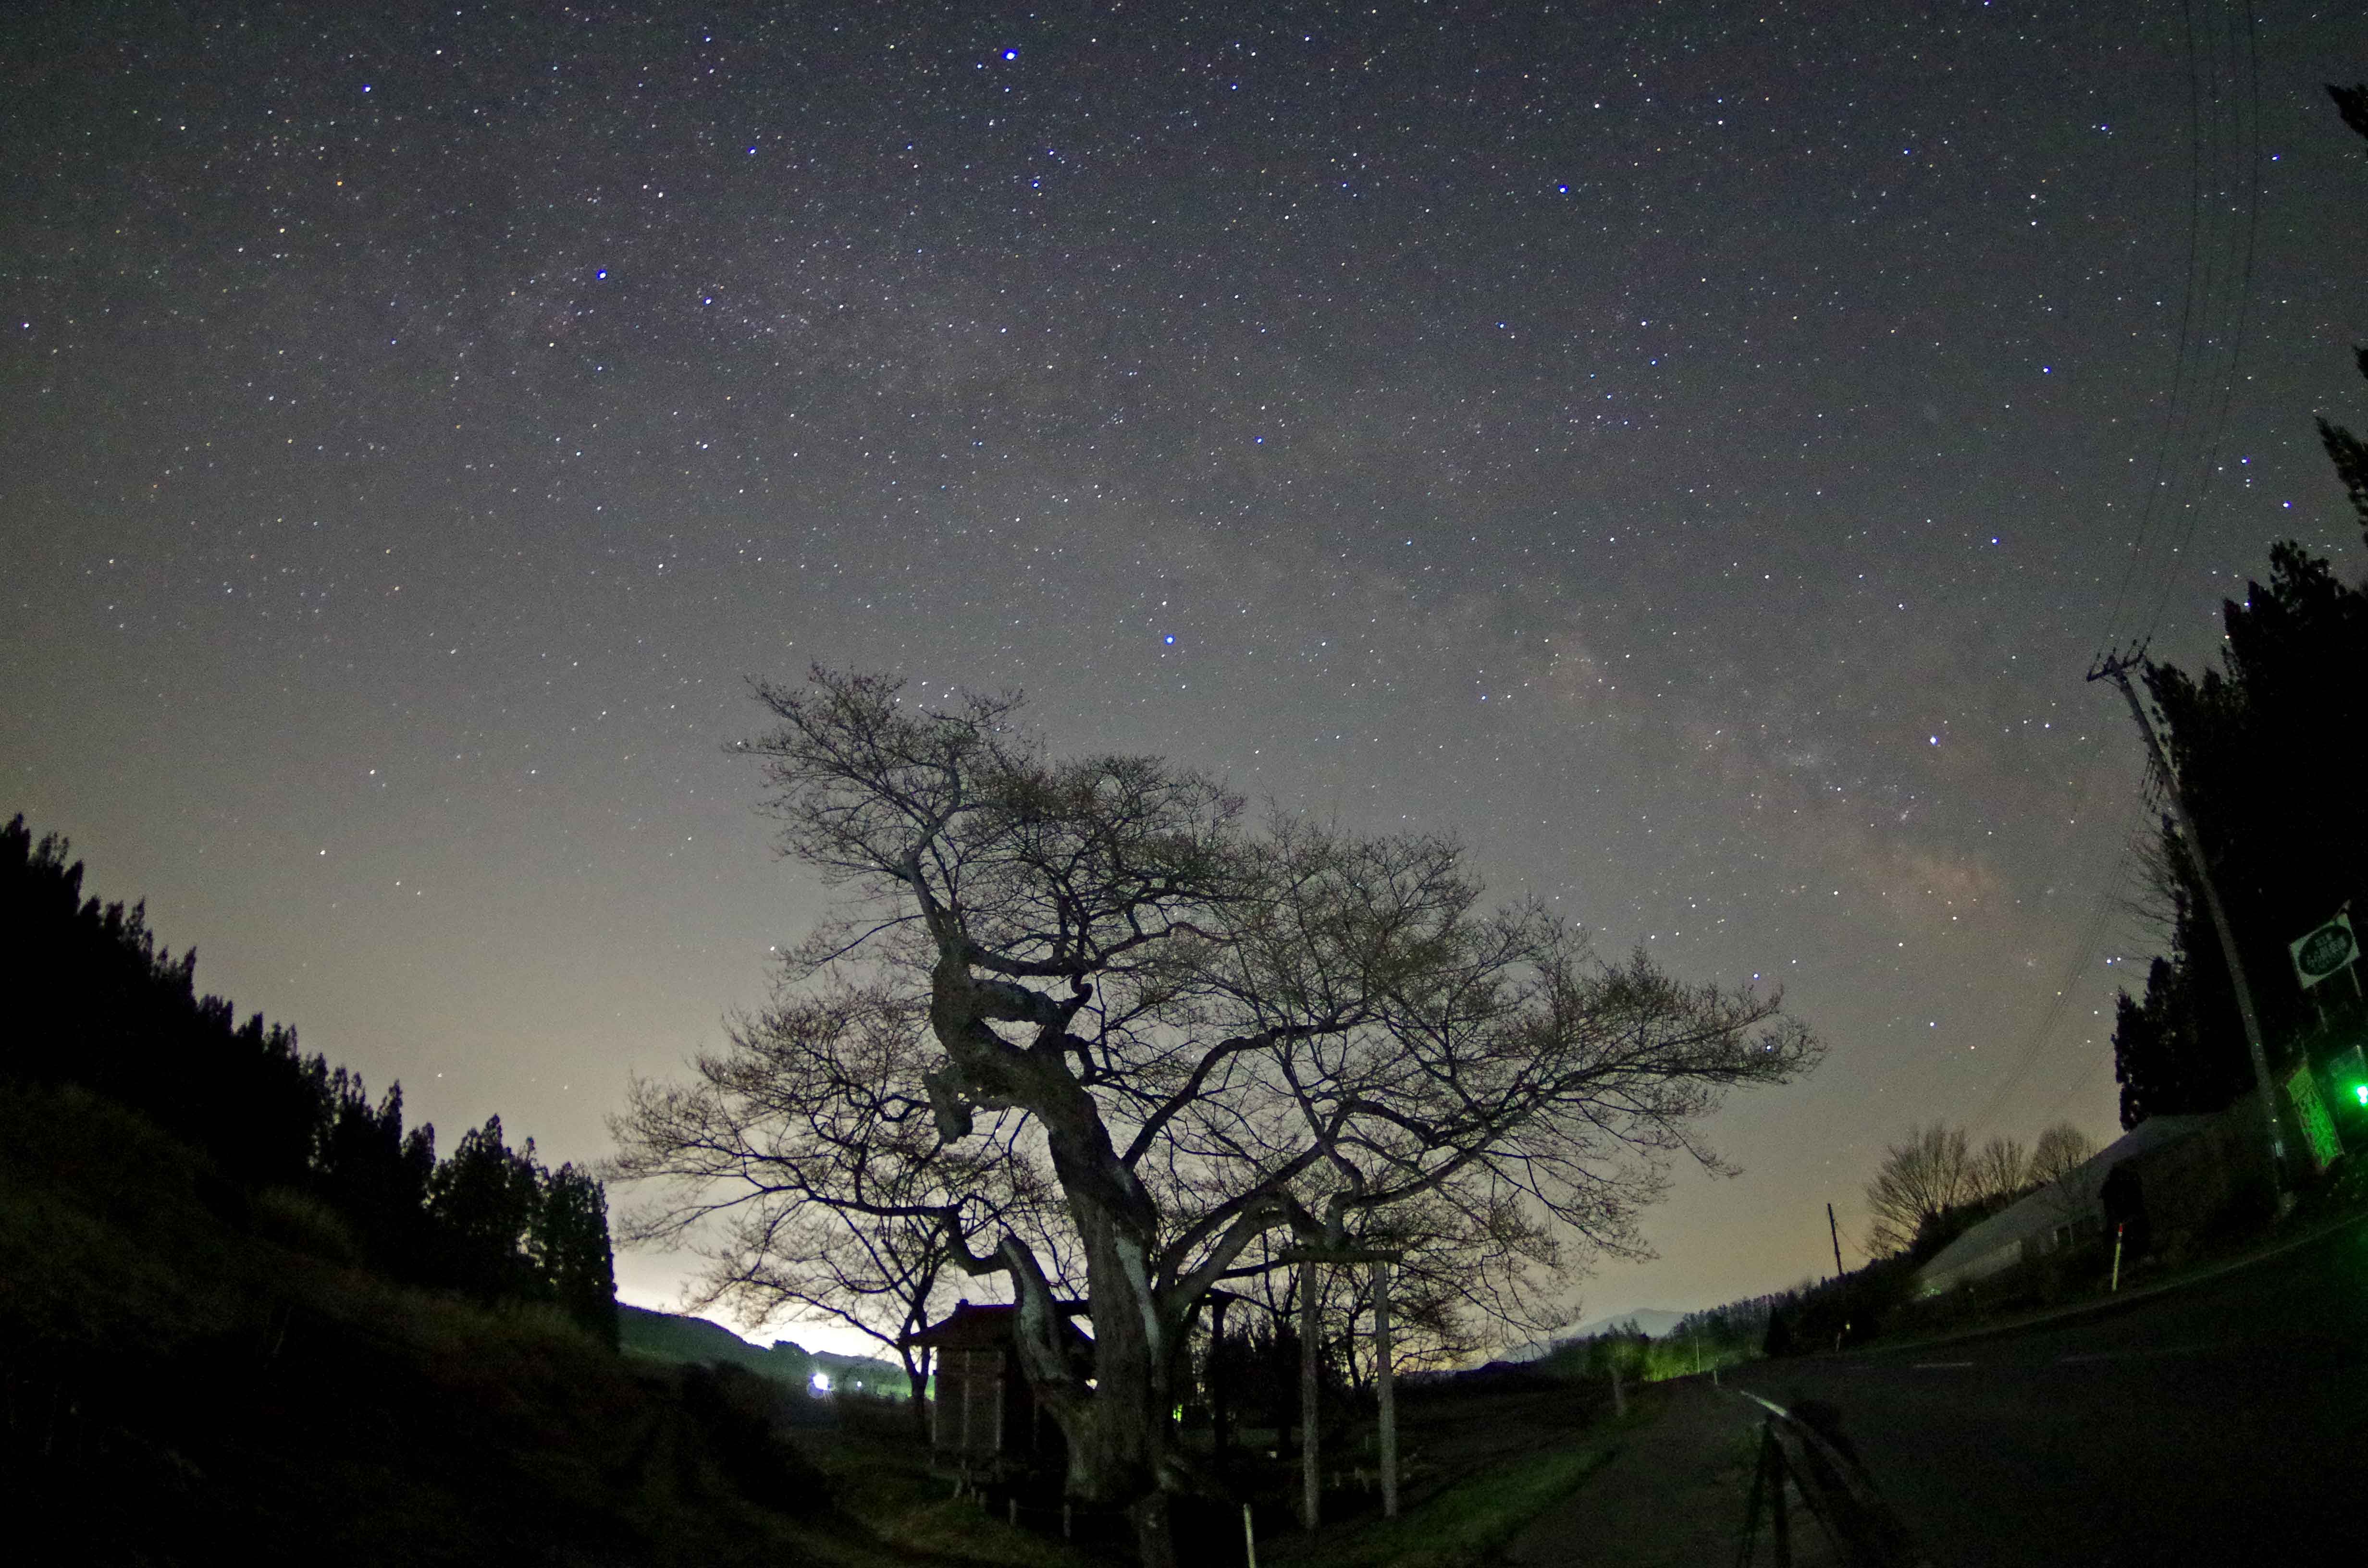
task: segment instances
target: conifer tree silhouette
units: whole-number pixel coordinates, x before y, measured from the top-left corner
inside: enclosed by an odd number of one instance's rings
[[[308,1191],[342,1215],[369,1262],[394,1278],[461,1290],[489,1303],[511,1298],[554,1301],[613,1346],[616,1336],[612,1250],[601,1183],[574,1165],[548,1174],[537,1161],[532,1142],[510,1151],[497,1116],[464,1136],[450,1160],[438,1164],[432,1126],[405,1131],[400,1085],[372,1103],[359,1075],[301,1053],[295,1030],[252,1015],[241,1025],[229,1000],[196,992],[194,949],[175,958],[147,928],[145,906],[83,897],[84,868],[57,834],[35,840],[20,814],[0,828],[0,994],[11,1006],[10,1028],[0,1031],[0,1079],[82,1088],[128,1105],[202,1151],[231,1185]]]
[[[429,1183],[429,1211],[436,1222],[440,1281],[491,1303],[503,1298],[532,1295],[538,1281],[528,1249],[540,1188],[530,1139],[521,1153],[507,1148],[498,1114],[461,1137],[452,1155],[438,1166]]]
[[[604,1187],[596,1178],[570,1163],[548,1176],[541,1191],[530,1238],[530,1249],[543,1284],[555,1301],[570,1316],[613,1346],[618,1341],[618,1328],[612,1255]]]

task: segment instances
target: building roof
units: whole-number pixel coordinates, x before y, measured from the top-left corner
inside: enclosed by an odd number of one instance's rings
[[[962,1300],[945,1320],[903,1336],[904,1345],[948,1349],[993,1349],[1010,1343],[1014,1336],[1019,1308],[1013,1304],[976,1305]],[[1082,1311],[1082,1303],[1062,1302],[1055,1304],[1068,1314]],[[1073,1324],[1068,1324],[1070,1338],[1082,1342],[1083,1336]]]
[[[1013,1336],[1017,1307],[1009,1304],[975,1306],[963,1301],[946,1320],[905,1335],[904,1344],[945,1348],[988,1348],[1008,1343]]]
[[[2198,1132],[2217,1119],[2212,1115],[2151,1117],[2059,1179],[2042,1187],[1966,1231],[1917,1269],[1917,1279],[1928,1290],[1940,1290],[1966,1274],[1986,1272],[1980,1266],[2005,1248],[2019,1248],[2024,1239],[2045,1234],[2080,1216],[2102,1213],[2101,1194],[2105,1177],[2115,1165],[2131,1157],[2180,1141]]]

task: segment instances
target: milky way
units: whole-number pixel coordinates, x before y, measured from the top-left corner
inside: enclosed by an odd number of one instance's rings
[[[285,1022],[452,1135],[495,1110],[556,1159],[598,1157],[628,1071],[663,1074],[752,1002],[823,894],[770,854],[755,775],[721,747],[758,724],[744,682],[825,663],[1027,693],[1059,746],[1162,751],[1279,804],[1369,828],[1459,833],[1489,879],[1691,976],[1777,984],[1834,1049],[1811,1082],[1736,1101],[1711,1130],[1741,1181],[1687,1176],[1646,1227],[1663,1259],[1600,1275],[1588,1308],[1706,1305],[1814,1274],[1884,1142],[1937,1115],[2028,1138],[2052,1119],[2115,1131],[2105,1009],[2119,970],[2158,940],[2120,905],[2139,805],[2136,737],[2084,672],[2100,644],[2138,635],[2192,667],[2277,536],[2362,565],[2310,417],[2362,418],[2346,349],[2367,334],[2368,168],[2320,88],[2364,74],[2356,18],[2285,4],[2242,15],[2150,3],[2107,7],[1628,6],[1486,7],[657,6],[655,17],[452,6],[16,6],[0,28],[0,524],[6,537],[0,809],[70,834],[110,897],[143,893],[166,940],[200,948],[199,982]],[[670,1300],[675,1261],[626,1263],[630,1297]]]

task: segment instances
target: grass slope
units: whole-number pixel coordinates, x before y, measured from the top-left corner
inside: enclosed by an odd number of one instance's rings
[[[839,1485],[776,1433],[780,1385],[726,1369],[655,1365],[619,1357],[550,1309],[489,1311],[399,1286],[362,1269],[335,1214],[293,1193],[247,1194],[142,1118],[86,1094],[0,1084],[0,1461],[11,1479],[13,1562],[596,1565],[814,1564],[870,1568],[916,1562],[1033,1561],[1021,1547],[939,1554],[886,1536],[933,1504],[911,1459],[871,1468],[907,1476],[912,1496],[877,1500],[867,1519],[838,1505]],[[966,1533],[985,1539],[1003,1527],[972,1517]]]
[[[1550,1449],[1499,1464],[1454,1483],[1392,1520],[1374,1520],[1346,1530],[1328,1530],[1314,1538],[1287,1537],[1261,1550],[1261,1560],[1281,1568],[1473,1568],[1490,1562],[1531,1522],[1574,1491],[1617,1452],[1622,1438],[1650,1415],[1640,1412],[1608,1423],[1575,1444]]]

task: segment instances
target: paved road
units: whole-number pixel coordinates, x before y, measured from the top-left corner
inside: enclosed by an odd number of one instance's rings
[[[2361,1223],[2208,1280],[2069,1321],[1921,1348],[1756,1365],[1728,1381],[1794,1408],[1823,1404],[1922,1548],[1943,1568],[2045,1564],[2359,1562],[2368,1558],[2368,1224]]]

